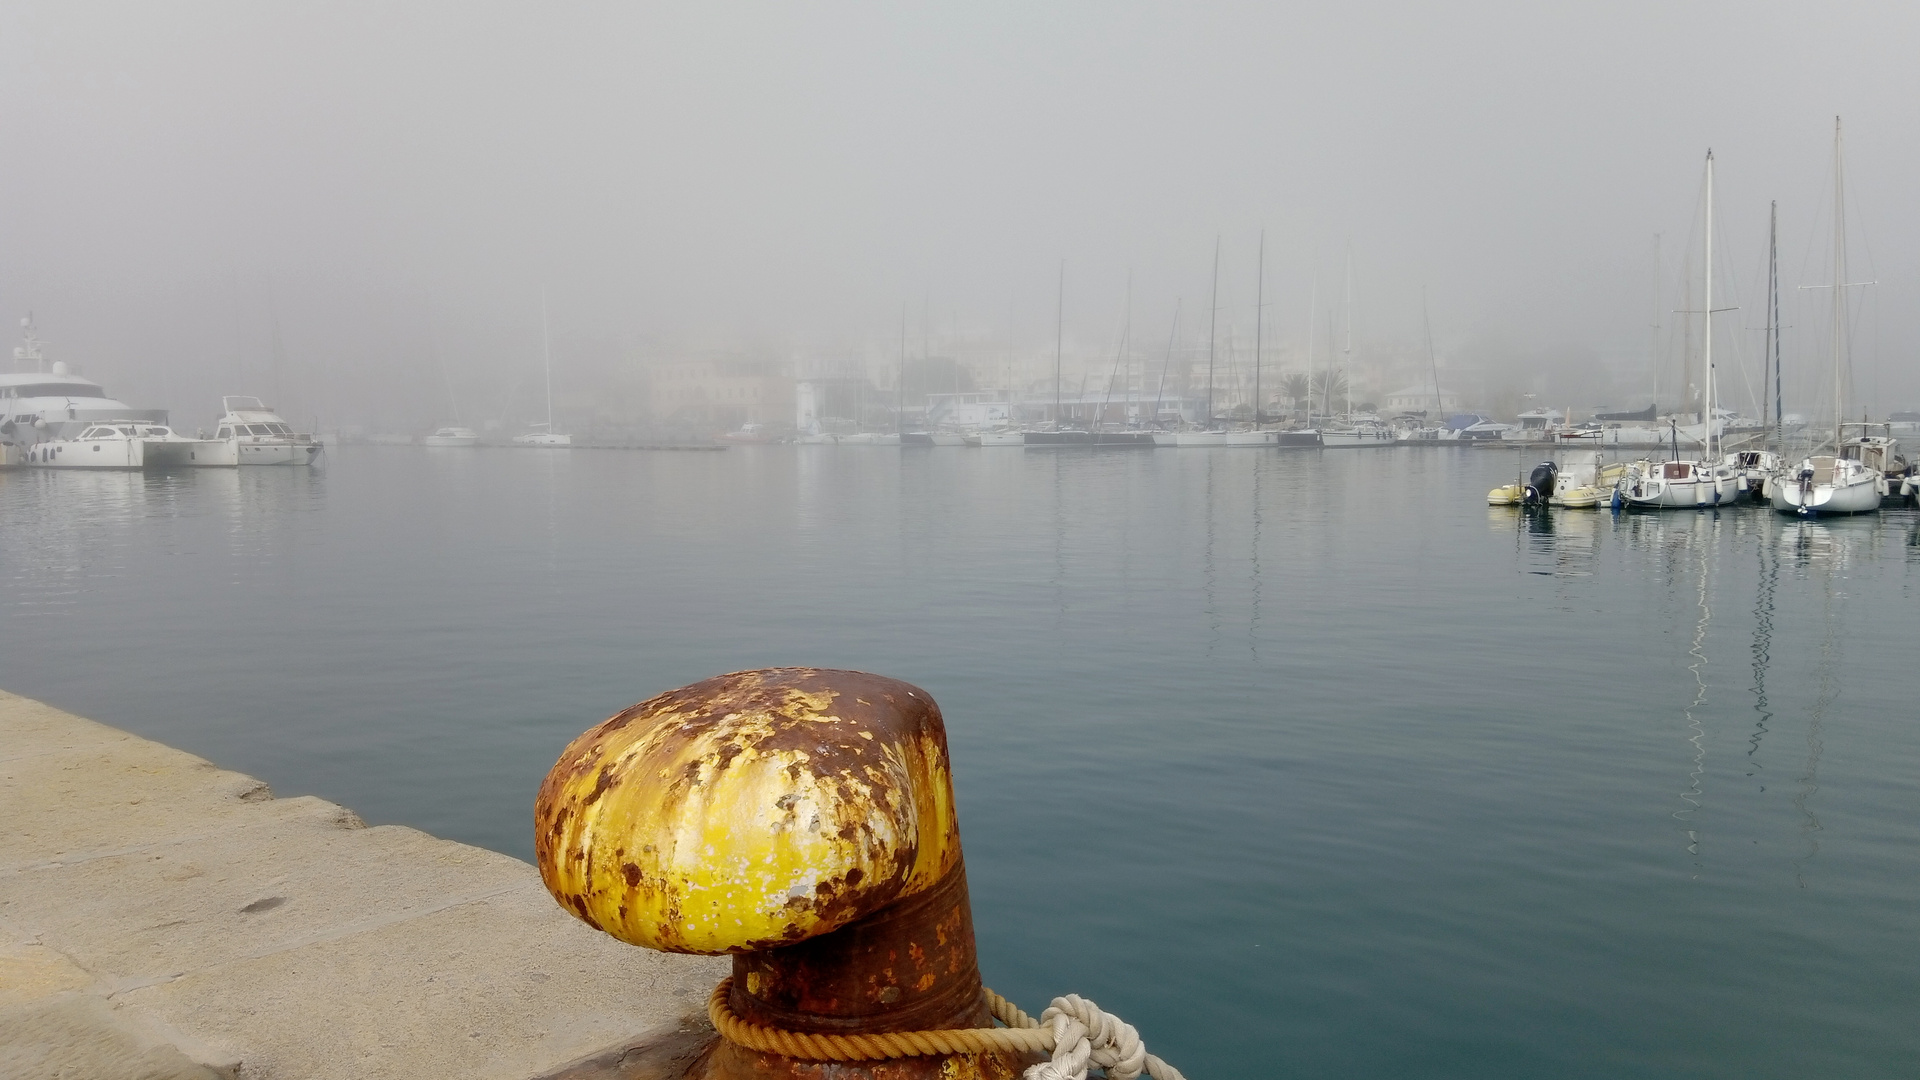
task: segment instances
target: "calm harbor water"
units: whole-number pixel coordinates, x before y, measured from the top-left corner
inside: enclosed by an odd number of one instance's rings
[[[1483,493],[1516,472],[1513,452],[1407,449],[1346,451],[913,449],[767,446],[688,454],[339,447],[321,470],[213,470],[179,475],[0,473],[0,686],[148,735],[268,780],[280,794],[318,793],[363,814],[531,858],[531,796],[568,739],[623,706],[723,670],[786,664],[866,668],[923,685],[946,711],[985,977],[1029,1009],[1076,990],[1136,1022],[1152,1048],[1195,1077],[1909,1077],[1920,1054],[1920,725],[1916,725],[1920,521],[1910,512],[1806,524],[1756,510],[1640,516],[1489,510]]]

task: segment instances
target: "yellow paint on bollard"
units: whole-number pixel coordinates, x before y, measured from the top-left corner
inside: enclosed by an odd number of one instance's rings
[[[593,728],[570,744],[540,789],[536,805],[536,855],[541,875],[553,897],[584,921],[626,942],[660,950],[706,954],[763,950],[826,934],[904,898],[928,891],[959,864],[960,846],[938,709],[907,684],[858,672],[774,669],[721,676],[642,702]]]

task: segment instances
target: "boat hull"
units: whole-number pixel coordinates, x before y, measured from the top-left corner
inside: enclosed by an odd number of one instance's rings
[[[1226,445],[1227,432],[1222,431],[1202,431],[1198,432],[1176,432],[1174,445],[1181,448],[1198,447],[1222,447]]]
[[[1051,432],[1025,432],[1024,443],[1028,446],[1067,446],[1152,448],[1155,444],[1152,432],[1125,432],[1051,431]]]
[[[145,467],[145,441],[135,439],[88,441],[51,440],[28,448],[27,464],[34,468],[114,470],[141,469]]]
[[[1735,477],[1728,476],[1694,481],[1647,481],[1637,488],[1625,481],[1617,491],[1625,508],[1658,510],[1669,509],[1701,509],[1733,505],[1739,493],[1739,482]]]
[[[1396,439],[1392,431],[1382,431],[1323,431],[1319,433],[1321,445],[1327,448],[1343,448],[1385,446],[1395,445]]]
[[[1849,515],[1877,511],[1882,507],[1881,483],[1871,478],[1845,484],[1802,484],[1789,476],[1775,477],[1769,501],[1776,511],[1803,516]]]
[[[144,459],[147,468],[187,467],[233,467],[239,463],[232,440],[208,439],[204,440],[169,439],[167,440],[145,440]]]

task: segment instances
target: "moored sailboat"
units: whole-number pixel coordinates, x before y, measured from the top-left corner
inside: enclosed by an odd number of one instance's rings
[[[1845,439],[1844,336],[1846,321],[1845,289],[1870,283],[1846,281],[1843,145],[1840,118],[1836,117],[1834,151],[1834,197],[1832,283],[1818,288],[1830,289],[1830,341],[1833,364],[1833,454],[1810,454],[1798,466],[1776,476],[1769,486],[1770,503],[1778,511],[1804,516],[1865,513],[1878,510],[1887,487],[1883,473],[1864,460],[1864,443],[1849,448]]]
[[[542,336],[546,410],[545,422],[533,422],[528,425],[536,430],[513,437],[512,443],[516,445],[549,448],[572,446],[572,435],[556,430],[553,419],[552,379],[550,337],[546,299],[543,291],[542,300]]]
[[[1704,187],[1705,213],[1703,234],[1705,295],[1702,358],[1701,409],[1703,453],[1699,458],[1681,459],[1676,436],[1672,460],[1643,459],[1630,464],[1614,490],[1613,504],[1636,509],[1661,509],[1712,508],[1735,499],[1739,488],[1734,471],[1718,454],[1718,430],[1712,419],[1715,415],[1715,376],[1713,360],[1713,155],[1710,149],[1706,156]]]

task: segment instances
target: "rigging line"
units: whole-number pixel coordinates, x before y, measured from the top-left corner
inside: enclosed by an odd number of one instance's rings
[[[1126,305],[1123,317],[1123,325],[1113,367],[1110,376],[1100,416],[1097,418],[1094,430],[1105,424],[1110,408],[1114,385],[1118,378],[1121,360],[1129,347],[1132,287],[1132,271],[1129,267],[1127,278]]]
[[[1156,393],[1153,420],[1157,424],[1167,377],[1171,363],[1171,358],[1177,335],[1183,298],[1177,298],[1175,311],[1170,331],[1162,375]]]

